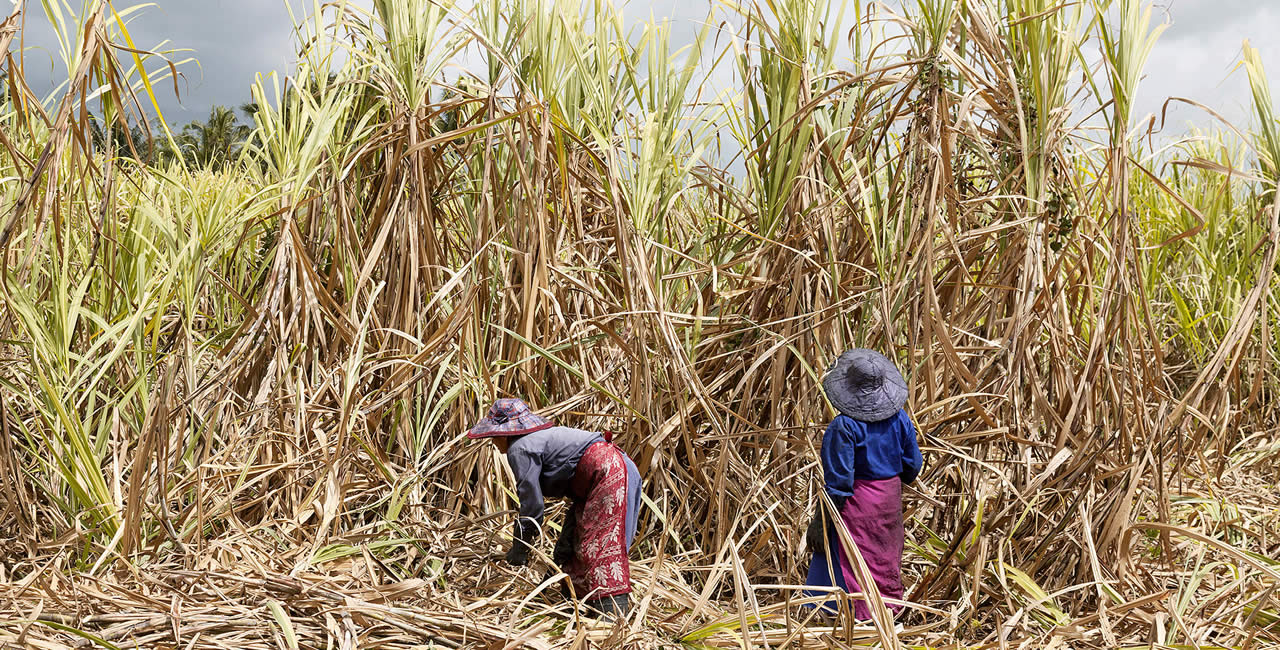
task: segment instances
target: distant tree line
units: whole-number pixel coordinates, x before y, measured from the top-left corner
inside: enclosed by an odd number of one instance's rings
[[[159,122],[146,125],[113,122],[108,125],[96,115],[89,116],[94,149],[149,165],[163,166],[173,159],[178,151],[189,164],[217,170],[235,162],[254,136],[253,120],[259,109],[257,102],[250,101],[234,109],[221,105],[211,107],[207,120],[194,120],[179,129],[173,129],[173,144],[164,134],[164,130]],[[435,118],[434,129],[436,133],[445,133],[462,128],[463,111],[455,107],[443,111]],[[442,105],[460,99],[459,91],[445,90],[439,99]],[[456,85],[465,92],[469,87],[466,78],[459,78]],[[286,115],[295,102],[282,102]],[[330,74],[326,87],[335,83],[336,75]],[[286,85],[285,93],[290,92],[294,87]],[[244,116],[243,123],[237,113]]]
[[[236,160],[252,135],[253,128],[241,122],[235,110],[221,105],[211,107],[208,119],[192,121],[173,133],[172,145],[158,123],[145,130],[140,124],[122,124],[117,121],[107,124],[95,115],[90,117],[90,128],[94,147],[101,152],[111,151],[116,156],[135,160],[146,165],[163,165],[174,158],[176,152],[180,151],[184,159],[193,164],[218,170]],[[253,103],[246,103],[239,108],[249,123],[258,107]]]

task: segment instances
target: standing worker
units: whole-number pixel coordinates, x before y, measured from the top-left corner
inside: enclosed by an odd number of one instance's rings
[[[512,546],[505,559],[513,566],[526,566],[531,550],[541,535],[546,497],[567,497],[573,502],[554,549],[552,558],[570,578],[575,596],[600,615],[623,618],[629,609],[630,577],[628,553],[636,532],[641,492],[639,472],[629,457],[610,441],[612,436],[561,426],[532,412],[522,399],[497,399],[484,418],[466,434],[472,439],[490,438],[505,455],[516,480],[519,509]]]
[[[839,413],[825,430],[821,448],[824,488],[840,515],[839,523],[856,544],[882,597],[901,600],[904,592],[900,569],[905,541],[901,484],[912,484],[923,467],[914,424],[904,409],[908,391],[905,380],[890,360],[873,350],[853,349],[841,355],[822,379],[826,396]],[[821,587],[838,587],[849,593],[865,592],[855,577],[847,554],[843,552],[835,526],[820,504],[806,534],[813,556],[805,585]],[[872,619],[866,600],[857,600],[854,606],[855,619]],[[887,604],[895,614],[902,609],[900,604]]]

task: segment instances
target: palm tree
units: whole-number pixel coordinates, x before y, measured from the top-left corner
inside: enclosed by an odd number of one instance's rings
[[[210,112],[208,120],[203,123],[194,121],[185,126],[180,134],[176,137],[176,141],[183,156],[200,165],[214,169],[219,169],[235,160],[252,131],[250,127],[240,124],[234,111],[224,106],[213,106]]]
[[[144,164],[157,164],[170,153],[164,143],[154,137],[154,132],[149,130],[144,131],[138,123],[123,124],[114,120],[108,124],[98,115],[90,114],[88,119],[90,128],[91,141],[96,149],[103,152],[110,151],[117,157],[132,159]]]

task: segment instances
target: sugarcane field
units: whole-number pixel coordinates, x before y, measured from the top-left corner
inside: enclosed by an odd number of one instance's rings
[[[9,0],[0,10],[0,650],[594,649],[1280,650],[1280,117],[1269,81],[1280,69],[1280,10],[1246,0],[339,0]]]

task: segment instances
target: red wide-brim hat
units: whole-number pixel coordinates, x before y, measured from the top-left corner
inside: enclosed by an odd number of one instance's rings
[[[504,398],[496,401],[490,408],[486,416],[467,432],[467,437],[473,439],[496,437],[518,436],[542,430],[554,426],[554,422],[534,413],[524,401],[514,398]]]

